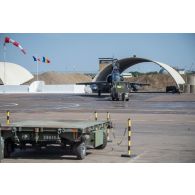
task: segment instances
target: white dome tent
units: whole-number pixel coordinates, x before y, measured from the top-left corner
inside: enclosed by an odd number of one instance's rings
[[[4,85],[19,85],[23,84],[27,82],[33,78],[35,77],[27,70],[23,67],[17,64],[12,63],[8,62],[0,62],[0,79]]]

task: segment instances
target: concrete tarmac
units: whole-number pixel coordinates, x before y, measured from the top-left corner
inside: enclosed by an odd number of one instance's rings
[[[12,154],[11,158],[2,160],[5,163],[17,163],[21,162],[30,163],[47,162],[78,163],[114,163],[145,162],[156,162],[160,163],[169,162],[179,163],[186,162],[195,162],[195,94],[159,94],[133,93],[130,98],[130,102],[111,101],[109,96],[103,96],[99,98],[95,95],[79,95],[57,94],[0,94],[0,117],[1,123],[5,122],[6,116],[5,114],[6,110],[10,110],[10,118],[11,122],[33,119],[34,120],[67,120],[71,119],[88,120],[94,120],[94,110],[99,113],[98,120],[106,120],[106,111],[110,112],[114,126],[114,130],[110,134],[110,139],[113,141],[108,143],[107,147],[103,150],[96,150],[92,149],[88,150],[87,157],[83,160],[78,160],[73,156],[66,153],[63,149],[56,146],[51,146],[40,151],[36,151],[28,148],[25,152],[18,149]],[[127,123],[127,118],[132,118],[132,145],[131,150],[132,154],[132,158],[122,158],[121,154],[127,154],[127,133],[123,137]]]

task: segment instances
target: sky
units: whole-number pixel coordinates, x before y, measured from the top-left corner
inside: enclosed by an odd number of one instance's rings
[[[62,33],[58,34],[46,33],[37,34],[25,33],[10,33],[0,33],[0,61],[4,61],[3,54],[3,48],[4,38],[7,36],[19,42],[26,50],[27,54],[25,55],[16,47],[11,44],[7,44],[6,51],[6,61],[22,65],[22,66],[34,74],[36,71],[36,64],[33,60],[32,56],[35,55],[48,57],[52,62],[49,64],[40,63],[39,68],[40,72],[52,71],[73,72],[90,72],[94,73],[98,72],[98,58],[103,57],[112,57],[120,59],[130,57],[134,55],[145,58],[165,63],[174,67],[189,69],[191,66],[194,71],[195,67],[195,34],[153,33],[89,33],[91,34],[83,33]],[[150,63],[143,63],[135,66],[128,70],[134,71],[137,70],[142,72],[157,71],[160,69],[157,65]]]

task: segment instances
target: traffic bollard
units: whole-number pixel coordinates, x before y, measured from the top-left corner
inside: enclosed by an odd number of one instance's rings
[[[121,157],[131,157],[131,120],[129,117],[128,122],[128,153],[126,154],[122,154]]]
[[[6,124],[9,125],[10,125],[10,113],[9,109],[6,113]]]
[[[110,134],[110,129],[112,128],[107,128],[107,142],[112,142],[112,140],[110,140],[110,136],[109,138]],[[107,121],[110,121],[110,114],[111,113],[107,112]]]
[[[97,121],[98,115],[96,111],[94,112],[95,116],[95,121]]]

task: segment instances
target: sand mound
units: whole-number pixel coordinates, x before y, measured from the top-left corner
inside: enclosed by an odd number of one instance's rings
[[[91,82],[92,80],[91,76],[86,75],[79,73],[65,73],[55,72],[51,71],[53,72],[46,72],[39,75],[39,80],[45,81],[46,84],[70,84],[82,82]],[[132,78],[125,79],[125,81],[132,82],[147,83],[151,85],[149,86],[144,87],[145,90],[165,90],[166,86],[175,85],[176,85],[175,81],[174,80],[170,75],[166,74],[147,74],[136,77],[132,77]],[[35,74],[35,78],[26,84],[29,84],[36,80],[36,76]]]
[[[144,88],[148,89],[165,90],[166,86],[176,85],[175,81],[174,80],[170,75],[162,74],[150,74],[148,75],[143,75],[136,77],[134,77],[126,79],[125,80],[130,82],[134,82],[147,83],[151,85],[149,86]]]
[[[45,81],[46,84],[71,84],[81,82],[88,82],[92,81],[92,78],[89,76],[83,74],[77,73],[68,73],[52,72],[46,72],[39,75],[39,80],[44,81]],[[36,80],[36,75],[34,75],[34,79],[33,79],[28,83],[31,83]]]

